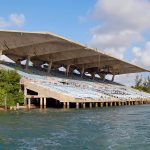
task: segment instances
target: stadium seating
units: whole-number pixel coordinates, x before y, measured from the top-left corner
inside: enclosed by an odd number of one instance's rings
[[[56,91],[63,94],[72,96],[76,98],[84,99],[88,98],[96,100],[111,99],[129,100],[134,99],[143,99],[150,98],[150,94],[143,92],[141,92],[132,88],[114,83],[106,81],[107,82],[102,82],[99,78],[98,82],[88,79],[84,79],[78,77],[80,76],[70,75],[70,77],[67,77],[60,72],[52,72],[52,74],[48,76],[46,72],[45,72],[32,67],[27,71],[24,70],[20,65],[9,63],[5,63],[0,65],[0,68],[8,69],[13,70],[11,69],[16,69],[19,74],[24,78],[28,79],[31,82],[33,82],[39,86],[52,90]]]

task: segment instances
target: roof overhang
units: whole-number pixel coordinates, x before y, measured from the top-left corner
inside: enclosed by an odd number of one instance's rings
[[[54,65],[71,65],[76,66],[79,70],[83,67],[88,70],[92,70],[95,68],[102,68],[106,66],[107,65],[111,66],[113,68],[114,74],[125,74],[129,73],[146,72],[150,72],[150,70],[145,69],[130,63],[114,57],[107,54],[99,50],[94,49],[73,41],[49,32],[28,32],[16,31],[0,30],[0,51],[2,51],[4,55],[8,56],[10,58],[15,61],[19,60],[23,60],[27,58],[27,57],[31,57],[31,61],[41,63],[48,62],[52,61]]]

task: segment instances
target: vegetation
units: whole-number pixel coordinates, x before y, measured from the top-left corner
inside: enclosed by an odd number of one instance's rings
[[[20,78],[21,78],[19,74],[15,71],[11,70],[2,70],[4,69],[0,70],[0,106],[4,106],[6,102],[7,106],[13,106],[17,104],[18,103],[23,103],[24,95],[23,97],[23,92],[21,92],[21,87],[19,83],[20,82]]]
[[[135,86],[132,88],[138,89],[138,90],[150,93],[150,77],[149,76],[146,78],[141,77],[143,76],[136,76],[135,82]]]

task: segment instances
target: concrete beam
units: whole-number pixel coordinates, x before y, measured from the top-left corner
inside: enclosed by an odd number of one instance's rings
[[[7,55],[13,52],[13,54],[17,54],[23,56],[27,56],[29,53],[31,57],[36,56],[40,57],[42,55],[47,55],[55,53],[60,52],[70,51],[79,49],[81,50],[83,49],[84,51],[84,47],[78,46],[79,45],[74,45],[71,43],[55,42],[49,42],[45,43],[37,44],[36,45],[24,47],[15,48],[8,51],[4,51],[5,55]]]
[[[33,60],[37,60],[35,59],[45,61],[50,59],[54,61],[52,62],[57,62],[61,64],[73,64],[78,63],[83,60],[85,60],[86,57],[96,56],[97,54],[96,52],[92,53],[94,52],[89,50],[88,51],[83,48],[84,49],[78,48],[71,48],[67,50],[66,48],[64,51],[50,53],[45,55],[35,56],[33,56]]]

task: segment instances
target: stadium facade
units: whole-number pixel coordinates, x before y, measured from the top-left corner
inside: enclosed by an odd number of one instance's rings
[[[120,105],[120,103],[126,104],[130,104],[138,102],[141,103],[149,101],[150,95],[145,93],[139,92],[127,87],[117,84],[113,82],[116,74],[117,75],[132,73],[145,72],[150,72],[149,70],[140,67],[106,54],[99,50],[87,47],[78,43],[52,33],[38,32],[28,32],[1,30],[0,33],[0,56],[5,55],[14,61],[16,63],[5,63],[1,64],[1,68],[13,69],[17,69],[22,77],[21,83],[24,90],[25,98],[25,103],[30,107],[31,103],[39,103],[40,106],[45,106],[49,103],[56,103],[60,106],[67,107],[73,106],[78,107],[84,107],[88,106],[88,107],[104,105]],[[65,76],[61,74],[58,70],[60,67],[64,67],[66,71],[65,72]],[[108,82],[105,78],[107,74],[112,75],[112,80]],[[76,70],[80,73],[80,78],[79,75],[73,76],[73,72]],[[26,62],[24,66],[21,65],[21,61],[26,60]],[[100,79],[96,78],[94,81],[95,75],[99,75]],[[90,74],[91,77],[87,78],[86,73]],[[29,64],[31,61],[33,64],[31,67]]]

